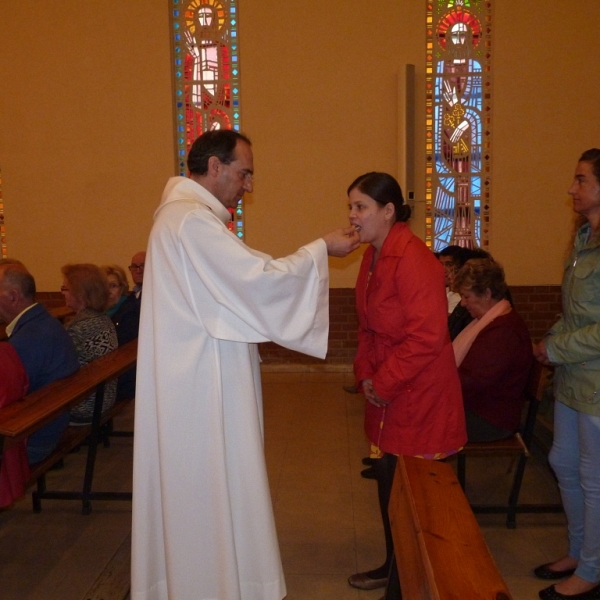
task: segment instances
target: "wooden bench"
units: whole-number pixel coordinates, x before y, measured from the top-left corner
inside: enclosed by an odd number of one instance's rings
[[[442,462],[399,456],[389,508],[389,512],[402,596],[405,600],[447,600],[459,598],[473,600],[510,600],[511,596],[494,562],[472,511],[451,466]]]
[[[75,406],[95,390],[96,398],[91,426],[71,426],[66,429],[53,453],[43,461],[32,467],[30,483],[37,482],[37,490],[33,492],[33,507],[36,512],[41,511],[41,499],[81,499],[83,515],[91,512],[91,500],[131,500],[131,492],[92,492],[92,486],[97,448],[102,436],[102,428],[134,400],[120,400],[103,415],[102,406],[105,383],[116,378],[135,365],[137,358],[137,338],[85,366],[71,376],[51,383],[21,400],[0,409],[0,460],[3,450],[24,439],[60,415]],[[82,491],[50,491],[46,489],[45,473],[74,448],[88,441],[87,459]]]

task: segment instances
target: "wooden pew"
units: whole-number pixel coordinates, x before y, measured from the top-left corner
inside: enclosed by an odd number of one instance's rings
[[[413,457],[399,456],[389,508],[389,512],[402,596],[406,600],[446,600],[457,599],[482,600],[510,600],[511,596],[494,562],[472,511],[451,466],[439,461],[430,461]]]
[[[67,427],[57,447],[47,459],[32,467],[30,482],[37,481],[38,489],[33,494],[34,511],[41,511],[41,498],[82,500],[82,512],[87,515],[91,510],[91,500],[131,500],[131,492],[91,492],[97,447],[100,440],[103,426],[134,400],[119,400],[106,414],[101,415],[105,384],[134,366],[137,358],[137,338],[85,366],[72,375],[47,385],[21,400],[0,409],[0,456],[5,449],[29,436],[29,435],[79,403],[96,389],[96,399],[91,426]],[[45,483],[45,473],[71,450],[82,443],[87,437],[89,441],[85,475],[81,492],[65,491],[47,491]]]

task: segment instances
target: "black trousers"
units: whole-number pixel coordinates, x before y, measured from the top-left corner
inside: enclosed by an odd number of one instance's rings
[[[385,538],[386,548],[386,559],[384,565],[385,572],[388,574],[388,584],[385,591],[384,600],[401,600],[401,595],[398,572],[394,554],[394,549],[388,510],[397,462],[397,456],[385,453],[383,457],[375,461],[373,466],[376,476],[378,488],[378,496]]]

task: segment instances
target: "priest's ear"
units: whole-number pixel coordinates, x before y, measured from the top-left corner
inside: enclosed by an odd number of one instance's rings
[[[217,156],[212,156],[208,159],[207,172],[208,177],[217,177],[220,171],[222,166],[221,162]]]

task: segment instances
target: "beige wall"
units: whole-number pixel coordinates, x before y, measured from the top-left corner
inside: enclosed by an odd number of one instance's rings
[[[167,177],[174,173],[168,7],[167,0],[96,0],[84,2],[72,0],[1,2],[0,7],[0,83],[0,157],[9,255],[23,260],[34,273],[40,290],[57,290],[61,283],[60,266],[68,262],[115,262],[127,266],[134,251],[145,247],[153,212]]]
[[[10,255],[24,260],[37,277],[39,289],[58,290],[61,264],[80,261],[128,263],[132,253],[144,246],[164,182],[173,172],[173,157],[168,0],[100,0],[87,2],[22,0],[0,5],[0,161]],[[314,0],[240,0],[243,129],[255,142],[256,189],[246,202],[247,243],[275,255],[290,253],[303,243],[347,222],[345,189],[353,178],[368,170],[385,170],[398,175],[398,77],[407,62],[416,65],[417,101],[424,98],[424,0],[337,1],[326,3]],[[505,264],[510,283],[517,285],[552,284],[560,282],[561,263],[571,231],[571,214],[566,193],[577,158],[583,149],[600,145],[597,24],[600,20],[600,3],[595,0],[575,0],[567,4],[505,0],[495,3],[494,158],[492,253]],[[423,229],[424,116],[417,112],[417,201],[413,229],[420,235]],[[331,287],[353,287],[359,255],[332,261]]]

